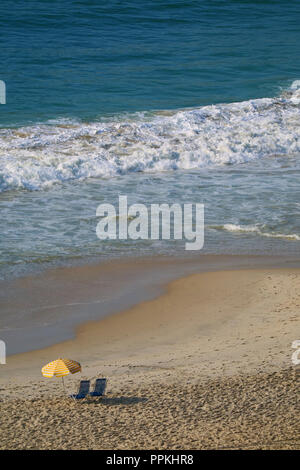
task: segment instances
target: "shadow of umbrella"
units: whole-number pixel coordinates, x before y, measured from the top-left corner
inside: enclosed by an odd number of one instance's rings
[[[148,398],[144,397],[130,397],[123,396],[119,397],[103,397],[96,400],[94,399],[90,399],[84,403],[87,404],[99,404],[111,406],[122,405],[134,405],[140,403],[144,403],[148,401]]]

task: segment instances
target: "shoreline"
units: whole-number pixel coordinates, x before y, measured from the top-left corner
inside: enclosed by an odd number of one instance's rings
[[[85,324],[125,310],[144,301],[154,299],[164,291],[166,285],[170,282],[190,274],[231,269],[254,269],[260,267],[278,268],[283,267],[300,267],[300,260],[284,256],[210,255],[199,255],[195,257],[142,257],[112,260],[101,263],[96,263],[67,267],[51,268],[38,275],[27,276],[13,280],[0,282],[0,299],[1,319],[0,338],[7,343],[7,357],[17,354],[46,348],[74,338],[79,327]]]
[[[200,317],[197,321],[202,329],[213,332],[218,325],[229,321],[233,311],[244,311],[244,295],[248,300],[256,295],[260,298],[261,292],[251,293],[251,280],[265,290],[264,277],[286,277],[285,283],[288,288],[290,278],[294,276],[298,279],[299,265],[298,261],[294,261],[297,267],[288,267],[282,259],[281,268],[278,258],[274,258],[267,268],[265,259],[254,260],[252,267],[249,259],[245,270],[245,258],[238,257],[233,260],[225,257],[214,259],[210,258],[200,265],[198,261],[179,266],[175,261],[168,273],[169,280],[160,275],[149,290],[139,292],[139,296],[128,306],[124,305],[113,312],[84,322],[79,322],[75,327],[73,336],[50,344],[43,348],[35,349],[7,356],[7,365],[2,366],[0,382],[20,373],[21,379],[34,367],[28,367],[29,363],[38,368],[33,375],[34,379],[39,379],[40,368],[36,365],[48,362],[56,356],[67,355],[81,361],[90,355],[92,347],[94,355],[99,350],[105,350],[110,356],[109,339],[120,344],[119,352],[126,347],[129,351],[131,347],[126,338],[133,338],[136,346],[146,340],[144,333],[145,329],[155,330],[155,335],[165,340],[166,322],[170,322],[170,331],[179,327],[189,336],[191,332],[187,329],[188,322],[182,312],[186,312],[187,304],[192,311],[193,324],[196,318],[193,303],[201,302],[202,308],[208,308],[210,313],[199,311]],[[84,269],[77,271],[73,269],[55,271],[55,282],[61,282],[67,272],[73,286],[72,291],[76,290],[76,280],[84,274],[86,281],[84,291],[92,280]],[[128,274],[129,267],[136,270],[130,283],[135,283],[137,274],[141,274],[138,268],[126,263],[122,266],[118,264],[112,264],[110,276],[115,272],[116,267]],[[144,273],[148,262],[149,274],[153,277],[153,260],[140,261]],[[88,274],[95,277],[95,272],[103,276],[103,266],[94,266]],[[279,291],[274,293],[275,285],[268,290],[271,297],[270,302],[277,302]],[[163,310],[166,317],[165,324],[151,310]],[[164,264],[170,269],[169,260],[164,260],[157,264],[161,271]],[[227,311],[223,304],[229,295],[231,310]],[[175,303],[170,314],[170,305],[164,306],[164,302]],[[92,302],[93,307],[99,310],[99,302]],[[212,292],[209,301],[205,301],[208,292]],[[191,285],[195,285],[196,294],[191,291]],[[210,315],[214,319],[210,326],[208,321]],[[179,269],[185,273],[178,277]],[[106,337],[101,333],[104,328]],[[228,292],[223,289],[227,285]],[[107,271],[107,264],[104,268]],[[152,345],[150,340],[150,350]]]

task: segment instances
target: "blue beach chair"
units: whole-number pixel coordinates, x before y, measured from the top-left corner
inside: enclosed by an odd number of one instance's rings
[[[104,395],[106,387],[107,381],[105,378],[98,378],[100,379],[96,379],[94,390],[94,391],[89,394],[93,397],[99,397]]]
[[[90,385],[90,380],[81,380],[79,386],[78,392],[76,395],[72,395],[70,396],[74,399],[82,399],[86,397],[89,393]]]

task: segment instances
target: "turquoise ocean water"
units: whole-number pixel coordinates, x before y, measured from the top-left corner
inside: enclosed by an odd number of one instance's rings
[[[96,207],[103,202],[116,203],[120,194],[127,195],[130,202],[159,203],[204,202],[206,222],[204,252],[217,253],[283,254],[298,255],[300,245],[300,178],[300,1],[200,1],[67,1],[5,0],[1,3],[1,66],[0,79],[6,81],[7,105],[0,105],[0,206],[1,215],[0,250],[0,278],[18,276],[49,266],[82,260],[153,254],[184,254],[184,243],[179,241],[120,241],[100,242],[96,236]]]

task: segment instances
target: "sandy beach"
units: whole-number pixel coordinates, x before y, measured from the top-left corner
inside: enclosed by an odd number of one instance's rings
[[[291,267],[277,268],[251,268],[195,273],[168,283],[160,294],[123,311],[94,322],[89,322],[77,328],[75,338],[40,350],[9,356],[7,364],[1,367],[0,393],[1,449],[194,449],[231,448],[298,449],[300,444],[299,409],[299,374],[291,360],[293,340],[299,339],[300,269]],[[83,373],[66,377],[65,382],[69,393],[74,392],[81,378],[107,377],[108,382],[106,396],[102,398],[88,398],[76,403],[64,395],[60,379],[44,379],[39,371],[43,365],[58,357],[69,357],[81,361]]]

